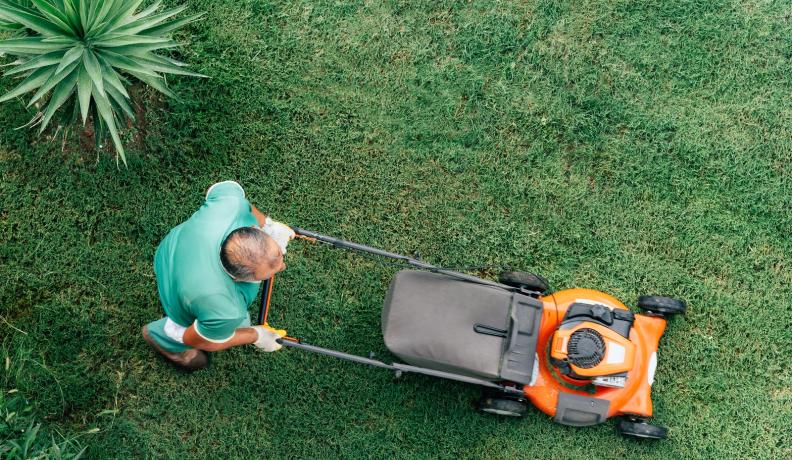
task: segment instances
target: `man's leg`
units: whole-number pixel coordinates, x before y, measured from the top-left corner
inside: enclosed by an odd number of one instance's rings
[[[194,371],[206,367],[209,361],[207,353],[201,350],[196,349],[175,341],[165,334],[164,327],[167,318],[163,318],[142,327],[142,335],[145,340],[171,363],[179,369],[187,371]]]

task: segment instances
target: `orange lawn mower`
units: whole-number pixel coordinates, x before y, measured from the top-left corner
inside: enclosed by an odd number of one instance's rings
[[[399,376],[404,373],[416,373],[484,386],[484,392],[476,407],[483,412],[505,416],[521,417],[526,413],[528,401],[561,424],[575,426],[599,424],[614,416],[623,417],[616,428],[623,435],[640,438],[663,439],[667,434],[667,428],[647,423],[646,419],[652,416],[651,390],[656,369],[658,344],[670,316],[685,313],[686,305],[683,301],[663,296],[640,296],[637,303],[641,313],[635,314],[617,299],[603,292],[579,288],[550,292],[545,279],[530,272],[502,271],[497,282],[434,266],[418,259],[335,238],[299,228],[292,228],[299,238],[400,261],[415,268],[400,271],[392,278],[381,315],[382,330],[386,348],[406,363],[390,363],[310,345],[289,336],[279,340],[282,345],[394,371]],[[273,283],[271,279],[265,282],[258,322],[266,323]]]

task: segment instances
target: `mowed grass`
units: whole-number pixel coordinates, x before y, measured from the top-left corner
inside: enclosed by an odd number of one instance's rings
[[[35,404],[38,417],[51,429],[72,435],[100,428],[79,438],[92,458],[783,458],[791,455],[789,422],[792,412],[792,243],[792,152],[792,10],[786,1],[472,1],[359,2],[178,0],[208,15],[179,36],[189,44],[180,56],[211,79],[171,79],[182,101],[167,101],[141,91],[139,129],[127,131],[129,167],[117,169],[111,156],[81,151],[16,128],[33,116],[19,100],[0,105],[0,330],[4,358],[2,391],[14,388]],[[211,368],[186,377],[166,366],[139,337],[140,326],[161,316],[152,267],[153,250],[164,235],[198,208],[210,183],[238,179],[258,208],[291,224],[404,253],[420,252],[426,261],[451,266],[506,265],[542,273],[556,289],[580,286],[607,291],[632,306],[638,295],[658,293],[688,300],[688,316],[672,320],[662,341],[654,393],[655,423],[670,427],[670,439],[652,443],[619,438],[612,422],[580,429],[561,426],[534,409],[521,421],[477,414],[472,407],[477,387],[412,375],[396,380],[388,372],[291,350],[266,355],[247,347],[215,354]],[[392,360],[382,342],[379,320],[382,299],[395,268],[354,254],[293,242],[287,258],[288,270],[277,279],[270,322],[311,343]],[[14,81],[3,77],[0,89],[8,90]]]

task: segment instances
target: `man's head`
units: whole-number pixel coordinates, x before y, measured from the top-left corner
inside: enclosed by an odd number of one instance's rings
[[[257,227],[241,227],[231,232],[221,245],[220,255],[222,264],[226,271],[237,281],[260,281],[269,278],[273,275],[285,269],[282,252],[275,241]]]

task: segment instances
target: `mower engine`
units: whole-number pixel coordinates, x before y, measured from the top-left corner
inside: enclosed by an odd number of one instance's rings
[[[633,366],[636,348],[629,338],[633,323],[635,319],[633,313],[625,309],[612,309],[604,305],[585,303],[579,301],[572,304],[568,309],[553,337],[551,348],[551,361],[561,375],[574,380],[591,381],[594,385],[621,388],[625,386],[627,375]]]

